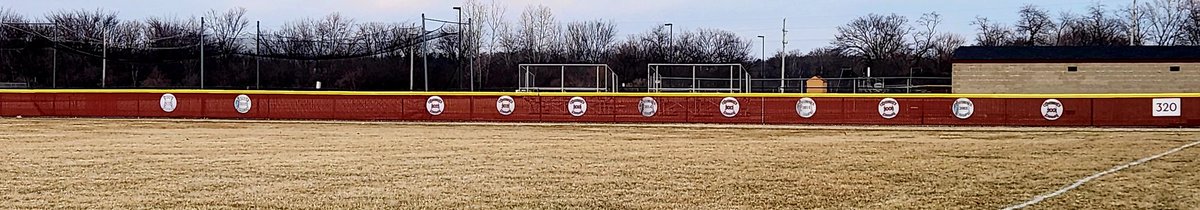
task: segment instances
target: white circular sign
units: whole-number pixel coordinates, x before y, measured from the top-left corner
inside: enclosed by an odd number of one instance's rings
[[[567,106],[568,111],[572,116],[579,117],[583,116],[587,110],[587,105],[586,100],[580,97],[574,97],[568,101]]]
[[[515,109],[515,101],[512,97],[508,96],[502,96],[497,99],[496,106],[497,110],[501,115],[508,116],[514,113]]]
[[[735,117],[740,111],[740,104],[736,98],[731,97],[727,97],[720,101],[719,107],[721,114],[726,117],[729,118]]]
[[[952,105],[952,111],[955,117],[966,120],[972,116],[974,111],[974,107],[973,103],[970,99],[964,98],[958,98]]]
[[[814,100],[810,98],[801,98],[797,103],[795,108],[798,115],[804,118],[810,118],[814,116],[817,110],[817,106]]]
[[[899,115],[900,111],[900,105],[896,99],[890,98],[885,98],[880,101],[878,105],[878,111],[881,117],[888,119],[892,119]]]
[[[242,114],[246,114],[247,113],[251,110],[252,106],[252,102],[250,97],[246,95],[242,94],[244,95],[239,95],[235,98],[234,103],[234,107],[237,112]]]
[[[643,97],[639,103],[639,112],[645,117],[653,117],[656,113],[658,108],[658,104],[654,98],[650,97]]]
[[[160,97],[160,107],[164,112],[169,113],[173,112],[177,107],[177,100],[176,98],[173,94],[167,93]]]
[[[432,96],[427,99],[426,105],[426,109],[428,113],[434,116],[438,116],[444,112],[446,104],[442,98],[438,96]]]
[[[1052,121],[1056,120],[1062,117],[1065,110],[1064,106],[1059,100],[1053,99],[1045,100],[1041,106],[1041,113],[1043,117],[1047,120]]]

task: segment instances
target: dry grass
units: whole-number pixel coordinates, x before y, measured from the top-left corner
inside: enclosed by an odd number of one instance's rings
[[[2,119],[0,129],[0,208],[540,208],[695,208],[718,209],[741,208],[912,208],[993,209],[1015,204],[1063,186],[1083,176],[1200,139],[1200,133],[1192,131],[1151,132],[1081,131],[892,131],[886,130],[674,127],[358,124],[97,120]],[[1200,148],[1188,150],[1099,179],[1035,208],[1193,208],[1200,205]]]

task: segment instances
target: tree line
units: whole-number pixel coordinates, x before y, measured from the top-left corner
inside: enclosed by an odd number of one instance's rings
[[[1197,1],[1189,0],[1150,0],[1141,4],[1127,5],[1114,9],[1099,3],[1089,6],[1083,14],[1068,12],[1055,13],[1033,5],[1026,5],[1017,12],[1018,20],[1010,25],[993,21],[985,17],[976,17],[972,24],[977,30],[976,40],[980,46],[1122,46],[1159,45],[1164,46],[1189,45],[1200,45],[1200,8]]]
[[[473,86],[480,90],[512,90],[518,86],[518,64],[555,63],[598,63],[610,65],[628,87],[644,86],[647,63],[736,63],[745,65],[753,78],[779,78],[783,56],[787,56],[787,78],[825,77],[830,78],[866,76],[903,76],[949,77],[953,50],[968,43],[964,36],[943,31],[941,14],[929,13],[913,18],[892,14],[867,14],[838,27],[829,45],[807,51],[795,50],[775,53],[765,60],[750,56],[755,50],[754,39],[714,27],[678,31],[659,25],[619,38],[616,23],[607,19],[560,21],[548,6],[526,6],[511,18],[506,4],[468,0],[463,3],[463,24],[427,21],[423,31],[421,22],[361,22],[336,13],[318,18],[303,18],[273,27],[261,27],[246,18],[247,10],[240,8],[211,12],[193,18],[153,17],[140,20],[121,20],[116,12],[101,10],[65,10],[29,18],[7,9],[0,9],[0,65],[0,82],[25,83],[37,88],[195,88],[250,89],[310,89],[319,81],[325,89],[364,90],[424,90],[426,83],[431,90],[464,90]],[[1111,10],[1099,4],[1090,7],[1087,14],[1061,13],[1057,16],[1030,4],[1018,11],[1019,20],[1011,26],[978,16],[972,24],[978,29],[974,44],[987,46],[1114,45],[1145,44],[1180,45],[1200,43],[1200,18],[1193,2],[1185,0],[1158,0],[1133,7]],[[757,85],[775,87],[779,83]]]

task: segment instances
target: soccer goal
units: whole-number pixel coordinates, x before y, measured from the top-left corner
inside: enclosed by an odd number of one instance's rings
[[[619,78],[615,72],[605,64],[519,64],[519,86],[518,91],[527,92],[542,92],[546,91],[561,92],[619,92]]]
[[[647,75],[647,89],[651,92],[750,92],[750,75],[741,64],[648,64]]]

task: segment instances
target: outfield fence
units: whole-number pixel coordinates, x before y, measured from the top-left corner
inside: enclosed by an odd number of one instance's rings
[[[817,94],[741,93],[618,93],[524,92],[398,92],[203,90],[0,90],[0,116],[49,117],[152,118],[267,119],[427,121],[642,123],[703,123],[784,124],[1008,126],[1200,127],[1200,106],[1184,106],[1200,103],[1200,94],[1190,93],[1169,94]]]

